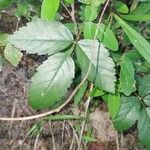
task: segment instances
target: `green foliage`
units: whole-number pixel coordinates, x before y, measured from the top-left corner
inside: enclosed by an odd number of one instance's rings
[[[12,4],[13,0],[0,0],[0,10],[3,9],[4,9]]]
[[[93,97],[99,97],[105,94],[105,92],[96,87],[91,91],[90,96]]]
[[[74,0],[65,0],[66,2],[70,4],[74,3]]]
[[[139,94],[143,99],[144,103],[148,106],[150,106],[150,75],[147,75],[145,76],[141,79],[139,81]]]
[[[118,42],[113,32],[109,27],[104,25],[105,24],[100,24],[98,28],[97,38],[108,48],[111,50],[116,51],[118,50]],[[97,24],[96,24],[92,22],[86,22],[84,25],[84,31],[83,29],[84,34],[84,38],[89,39],[93,39],[97,28]]]
[[[132,96],[126,97],[122,97],[121,103],[121,107],[119,113],[113,121],[115,128],[119,131],[123,131],[128,129],[131,127],[138,121],[137,128],[138,126],[138,133],[140,141],[148,148],[150,147],[150,138],[146,135],[149,135],[150,129],[150,125],[149,127],[150,121],[150,107],[148,107],[150,103],[150,75],[147,75],[142,78],[139,78],[138,80],[139,84],[138,91],[139,96],[138,97]]]
[[[49,57],[44,63],[37,68],[37,73],[32,77],[31,81],[32,83],[29,89],[29,98],[31,106],[35,109],[41,109],[54,106],[56,103],[57,102],[61,100],[62,96],[64,96],[71,84],[72,80],[74,77],[74,63],[71,57],[66,54],[68,53],[59,53]],[[63,81],[62,79],[63,76]],[[58,93],[59,90],[59,95]]]
[[[20,20],[23,16],[29,21],[26,26],[20,28],[11,35],[4,33],[0,33],[0,72],[4,62],[3,56],[13,65],[17,66],[21,60],[22,55],[21,50],[29,54],[47,55],[47,59],[38,67],[36,72],[33,76],[30,84],[28,88],[28,94],[29,104],[36,110],[47,108],[52,108],[57,107],[65,101],[67,91],[71,86],[71,89],[87,75],[86,79],[74,97],[73,107],[77,107],[83,104],[83,100],[90,96],[92,99],[90,106],[98,101],[99,97],[106,102],[115,128],[119,131],[123,131],[128,129],[137,123],[138,132],[140,141],[149,149],[150,147],[150,138],[148,137],[150,130],[150,49],[150,31],[149,27],[150,15],[150,0],[131,1],[130,4],[119,1],[110,1],[103,16],[101,16],[105,6],[106,0],[78,0],[78,2],[71,0],[45,0],[41,1],[31,0],[22,1],[16,0],[0,0],[0,11],[13,5],[14,3],[16,7],[15,16]],[[82,139],[87,142],[92,141],[96,140],[91,134],[91,129],[88,133],[83,135]],[[42,122],[34,126],[31,132],[35,133],[40,132],[43,126]],[[50,120],[58,119],[63,120],[60,116],[51,116]],[[89,91],[89,82],[93,82],[94,88]],[[65,116],[66,119],[74,118],[76,116]],[[33,18],[32,14],[37,14]]]
[[[136,31],[126,23],[120,18],[116,15],[115,14],[115,18],[119,23],[127,35],[134,46],[145,59],[149,62],[150,62],[150,50],[149,52],[150,43],[146,40]]]
[[[88,82],[87,81],[85,82],[84,83],[76,94],[74,98],[74,106],[77,107],[81,101],[86,91],[88,86]]]
[[[140,112],[141,106],[140,101],[139,103],[138,98],[131,96],[129,97],[122,97],[121,102],[121,107],[119,112],[115,119],[113,121],[115,128],[119,131],[123,131],[128,129],[134,125],[138,118]]]
[[[150,140],[148,135],[150,135],[150,108],[143,108],[140,113],[140,115],[138,119],[138,124],[139,138],[141,142],[145,145],[146,145],[147,149],[149,149],[150,147]]]
[[[120,80],[119,89],[120,87],[119,91],[123,93],[127,96],[131,95],[132,92],[135,91],[135,86],[134,71],[134,67],[132,62],[127,56],[123,56],[121,60],[120,68],[121,66],[120,73]]]
[[[92,65],[90,72],[88,76],[88,79],[95,84],[98,88],[103,89],[110,92],[114,92],[115,90],[115,83],[116,79],[115,74],[114,64],[113,60],[109,57],[109,53],[107,49],[101,44],[97,41],[91,40],[82,40],[78,42],[78,43],[80,47],[77,51],[78,62],[79,62],[83,74],[85,74],[87,73],[89,64],[91,63]]]
[[[56,1],[52,0],[43,0],[41,10],[41,18],[43,19],[50,20],[54,20],[56,13],[59,7],[60,1],[61,0],[54,0]]]
[[[8,42],[7,43],[8,34],[0,33],[0,47],[5,46],[6,46]]]
[[[121,13],[124,13],[125,14],[129,12],[129,10],[126,4],[120,1],[118,1],[114,4],[116,5],[114,6],[117,11]]]
[[[19,63],[21,60],[23,53],[22,55],[21,51],[16,48],[12,45],[11,44],[7,44],[4,51],[4,55],[7,60],[11,62],[10,63],[14,65],[16,67]]]
[[[116,118],[117,115],[120,109],[121,101],[119,93],[115,94],[109,94],[108,97],[108,101],[107,101],[110,114],[112,118]]]
[[[64,25],[59,22],[52,22],[46,21],[39,19],[36,20],[27,24],[27,26],[25,27],[20,28],[18,32],[17,30],[13,35],[9,37],[9,41],[16,46],[16,47],[21,49],[22,50],[26,50],[27,53],[32,54],[37,53],[40,55],[44,54],[48,54],[50,55],[58,52],[66,48],[73,43],[73,37],[71,33]]]

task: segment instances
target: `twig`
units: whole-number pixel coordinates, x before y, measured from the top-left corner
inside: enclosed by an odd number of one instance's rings
[[[77,37],[78,40],[78,29],[75,15],[75,10],[74,3],[72,4],[71,5],[72,10],[71,15],[72,20],[74,23],[75,29],[75,33]]]
[[[79,145],[79,139],[75,129],[74,128],[72,123],[70,121],[69,124],[73,131],[73,135],[75,136],[78,147]]]
[[[53,149],[54,150],[56,150],[56,147],[54,134],[52,128],[52,123],[50,121],[49,126],[50,124],[50,129],[52,137]]]
[[[71,12],[65,5],[61,0],[61,3],[66,10],[70,16],[74,24],[75,29],[75,33],[78,38],[78,29],[76,20],[75,15],[75,11],[74,4],[75,3],[71,4],[71,10],[72,8]]]
[[[96,39],[98,32],[100,23],[101,23],[103,17],[107,7],[110,1],[111,0],[107,0],[107,2],[106,2],[101,14],[99,19],[95,33],[94,39]]]
[[[62,1],[61,2],[61,3],[66,10],[70,16],[71,18],[71,12],[70,11]]]
[[[81,143],[84,130],[86,121],[84,121],[83,120],[80,134],[79,141],[79,145],[78,150],[82,149],[81,148]],[[90,105],[91,97],[89,96],[86,102],[87,104],[86,103],[85,113],[86,118],[87,117],[89,106]],[[93,88],[94,85],[92,83],[90,84],[90,88],[89,92],[91,92]]]
[[[23,121],[36,119],[40,118],[56,113],[60,112],[60,110],[62,110],[72,99],[76,93],[84,83],[85,82],[87,78],[91,68],[91,64],[90,63],[87,73],[83,79],[80,83],[74,90],[66,101],[61,105],[57,108],[53,110],[43,113],[36,115],[25,117],[12,118],[8,117],[0,117],[0,121]]]
[[[63,149],[64,141],[64,137],[65,125],[66,121],[64,119],[62,126],[62,136],[61,140],[62,138],[61,149]]]
[[[40,130],[36,137],[34,145],[34,150],[38,149],[37,148],[39,138],[40,134],[43,129],[44,125],[40,128]]]
[[[36,150],[37,149],[38,141],[40,134],[39,132],[38,135],[36,137],[34,145],[34,150]]]

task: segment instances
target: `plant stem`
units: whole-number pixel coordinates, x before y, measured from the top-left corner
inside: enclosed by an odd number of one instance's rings
[[[86,118],[81,116],[69,115],[50,115],[52,116],[48,116],[44,118],[44,120],[49,121],[49,120],[52,121],[57,121],[60,120],[58,121],[67,120],[85,120]]]

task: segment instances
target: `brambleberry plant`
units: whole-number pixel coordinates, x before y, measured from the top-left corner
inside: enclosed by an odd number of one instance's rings
[[[81,101],[88,88],[88,82],[95,86],[91,88],[91,92],[88,93],[91,98],[100,97],[106,101],[115,128],[119,131],[124,131],[137,124],[139,139],[149,150],[150,146],[150,87],[150,32],[149,25],[150,17],[150,0],[143,0],[133,1],[127,4],[123,1],[111,0],[66,0],[62,1],[58,0],[43,0],[41,8],[41,13],[40,18],[33,18],[26,26],[22,27],[7,38],[9,42],[6,46],[4,52],[5,56],[15,67],[21,59],[22,55],[21,51],[24,51],[29,54],[47,55],[48,59],[41,64],[37,69],[35,75],[31,78],[31,83],[28,89],[29,104],[36,110],[56,107],[65,102],[65,96],[68,90],[77,78],[81,80],[86,79],[83,83],[74,98],[74,106],[77,106]],[[62,14],[67,12],[70,16],[69,21],[68,20],[68,16]]]

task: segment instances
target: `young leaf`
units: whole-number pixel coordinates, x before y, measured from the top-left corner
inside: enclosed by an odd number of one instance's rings
[[[120,1],[117,1],[114,6],[117,11],[121,13],[125,13],[125,14],[129,12],[129,10],[126,4]]]
[[[0,48],[2,46],[6,46],[8,42],[7,40],[8,36],[8,34],[4,33],[6,34],[0,33]]]
[[[23,55],[20,50],[19,50],[12,45],[11,44],[7,44],[4,51],[4,55],[7,60],[13,65],[16,67],[19,63],[20,62]]]
[[[29,89],[29,101],[31,105],[34,109],[41,109],[54,106],[56,103],[60,101],[67,91],[67,90],[70,86],[75,73],[74,72],[74,63],[71,57],[69,56],[65,53],[59,53],[49,57],[43,64],[38,67],[37,72],[32,78],[32,83]]]
[[[105,92],[100,89],[96,87],[90,92],[90,96],[93,97],[99,97],[105,94]]]
[[[115,94],[109,94],[108,99],[108,104],[109,112],[112,118],[112,119],[116,118],[117,115],[119,111],[121,103],[121,101],[119,93]]]
[[[114,127],[119,131],[123,131],[128,129],[134,125],[138,118],[141,107],[141,105],[137,97],[129,96],[131,97],[122,97],[121,100],[121,107],[119,112],[117,116],[113,121]]]
[[[138,128],[139,138],[142,143],[148,148],[146,149],[150,149],[150,136],[149,138],[150,132],[150,108],[143,108],[140,113],[138,121]]]
[[[27,53],[31,54],[38,53],[39,55],[44,54],[48,54],[50,55],[58,52],[68,47],[73,41],[73,36],[71,32],[62,24],[59,22],[51,22],[44,20],[38,19],[34,21],[27,24],[27,26],[21,28],[12,35],[9,37],[9,41],[16,47],[21,49],[22,50],[26,50]]]
[[[61,0],[43,0],[41,10],[41,18],[44,19],[49,20],[53,20],[55,17],[57,11],[59,7],[60,1]]]
[[[147,75],[145,76],[139,80],[139,89],[138,92],[139,90],[139,94],[143,99],[144,101],[147,106],[150,106],[150,75]]]
[[[98,8],[96,7],[92,7],[88,5],[85,7],[85,14],[84,12],[85,18],[85,20],[88,21],[92,21],[96,19],[98,15]]]
[[[96,40],[82,40],[78,42],[80,48],[78,50],[77,48],[77,53],[78,61],[82,70],[83,73],[86,74],[89,67],[90,62],[92,65],[90,72],[87,79],[94,83],[97,87],[106,91],[113,92],[115,91],[115,83],[116,79],[115,75],[115,71],[114,67],[115,65],[113,61],[109,56],[109,53],[107,49],[100,43]]]
[[[116,15],[115,14],[115,18],[119,23],[127,35],[134,46],[145,59],[149,62],[150,62],[150,53],[149,46],[150,48],[150,43],[146,40],[136,31],[126,23],[119,17]]]
[[[123,93],[127,96],[128,96],[135,90],[135,86],[134,71],[134,67],[132,62],[128,57],[124,55],[122,58],[122,61],[120,66],[121,66],[120,74],[120,78],[119,91]]]
[[[113,32],[110,28],[105,26],[104,24],[100,24],[98,32],[97,37],[106,47],[114,51],[117,51],[118,49],[118,42]],[[84,37],[88,39],[93,39],[96,31],[97,25],[95,23],[91,22],[86,22],[84,26]]]

